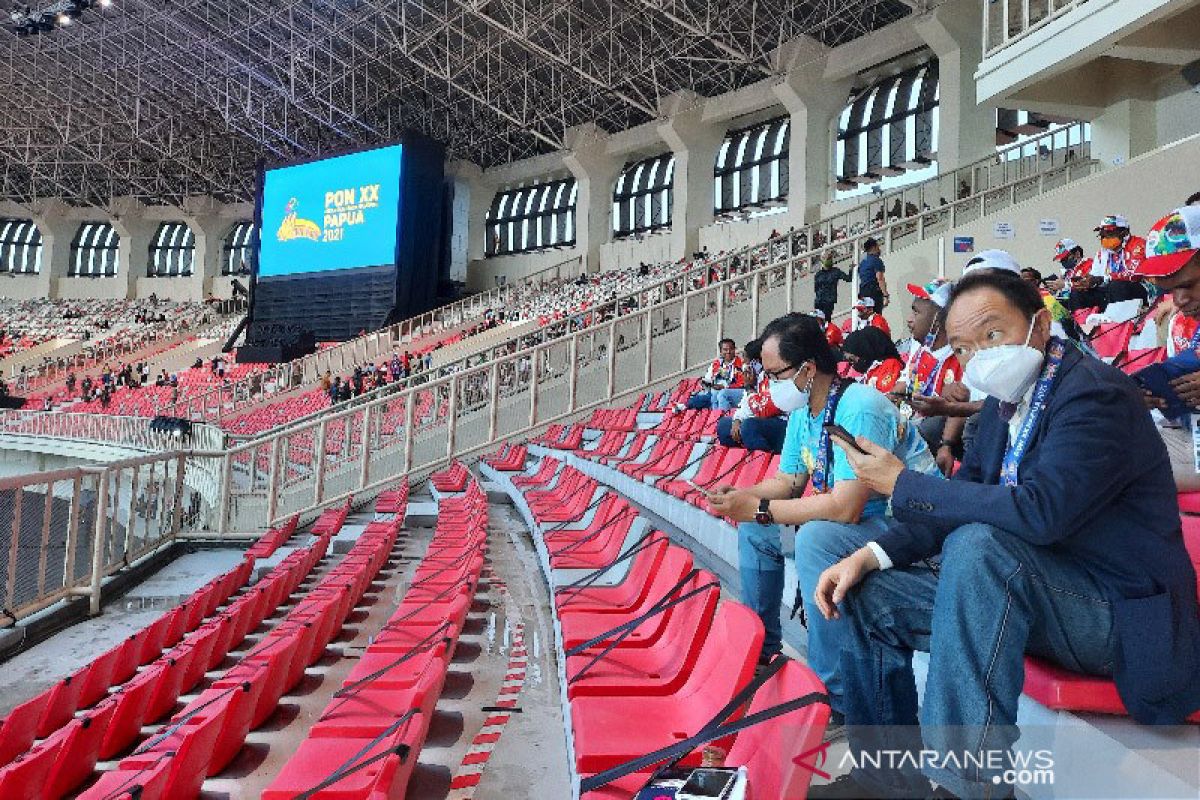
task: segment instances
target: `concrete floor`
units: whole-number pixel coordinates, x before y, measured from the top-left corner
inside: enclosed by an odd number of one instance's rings
[[[478,589],[406,796],[415,800],[470,797],[492,800],[532,797],[564,798],[571,796],[551,632],[548,596],[523,524],[510,506],[491,505],[488,561],[497,580],[506,584],[507,598],[485,579]],[[224,772],[205,781],[201,797],[211,800],[247,800],[259,797],[306,735],[369,642],[397,606],[433,535],[431,526],[403,529],[390,559],[326,651],[263,726],[248,735],[245,747]],[[204,551],[183,556],[105,609],[104,615],[72,627],[7,662],[0,674],[0,709],[8,710],[154,619],[212,577],[229,568],[241,557],[240,551]],[[508,668],[513,630],[523,622],[528,661],[526,680],[513,713],[473,794],[450,791],[451,781],[489,714]],[[195,697],[279,622],[306,590],[317,584],[339,560],[373,516],[369,512],[352,515],[326,555],[295,593],[190,693],[180,698],[178,709]],[[425,512],[411,520],[428,523],[428,498],[416,496],[414,507]],[[288,552],[284,549],[263,565],[268,569]],[[116,767],[115,761],[98,764],[98,771]],[[157,727],[142,730],[149,736]]]

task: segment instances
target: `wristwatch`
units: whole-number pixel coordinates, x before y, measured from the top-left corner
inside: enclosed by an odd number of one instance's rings
[[[755,515],[755,522],[759,524],[765,525],[774,523],[774,518],[769,509],[770,499],[762,498],[759,503],[758,509]]]

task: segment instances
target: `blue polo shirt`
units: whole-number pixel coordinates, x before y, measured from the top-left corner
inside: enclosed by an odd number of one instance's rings
[[[867,438],[893,453],[911,470],[930,475],[941,475],[933,456],[915,424],[904,418],[896,407],[884,394],[869,386],[853,383],[845,388],[835,411],[835,421],[854,435]],[[779,467],[780,472],[791,475],[808,475],[813,469],[825,418],[824,408],[814,416],[805,409],[799,409],[789,416]],[[833,448],[833,485],[842,480],[855,480],[856,476],[843,451],[835,444]],[[886,515],[887,498],[882,495],[873,495],[864,508],[861,519]]]

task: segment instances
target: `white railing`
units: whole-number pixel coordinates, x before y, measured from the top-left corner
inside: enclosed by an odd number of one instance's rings
[[[50,413],[34,411],[17,411],[0,414],[0,433],[66,439],[124,446],[147,451],[168,451],[178,449],[182,443],[196,450],[219,451],[225,448],[226,435],[219,427],[201,423],[192,423],[189,440],[185,444],[177,436],[149,430],[150,418],[99,414],[77,413]]]
[[[194,457],[186,451],[133,458],[97,467],[84,467],[0,479],[0,578],[3,625],[10,625],[72,595],[89,597],[92,614],[99,613],[103,580],[171,543],[182,532],[207,530],[214,522],[215,485],[204,476],[194,475]]]
[[[161,406],[157,413],[214,421],[256,404],[270,397],[316,381],[327,371],[339,376],[363,363],[390,357],[393,348],[411,344],[423,338],[481,318],[489,310],[503,310],[507,299],[517,291],[533,284],[542,284],[578,275],[581,269],[581,259],[576,257],[527,275],[510,284],[470,296],[371,333],[320,350],[292,361],[272,366],[263,371],[195,395],[179,403]]]
[[[1089,0],[983,0],[983,37],[985,58],[1029,35],[1051,21],[1084,5]]]
[[[753,266],[779,262],[787,255],[808,254],[813,265],[830,249],[838,260],[856,262],[861,254],[851,239],[874,235],[888,252],[990,214],[998,203],[1016,202],[1044,190],[1043,180],[1069,180],[1090,170],[1090,149],[1084,122],[1064,126],[999,150],[996,154],[918,184],[881,194],[851,209],[790,231],[774,240],[691,265],[627,294],[555,323],[414,376],[368,395],[369,399],[428,381],[431,375],[447,375],[566,336],[590,324],[635,311],[648,303],[679,293],[681,284],[696,289],[706,286],[713,273],[720,276],[749,271]],[[296,361],[161,408],[160,413],[216,422],[315,380],[320,374]],[[393,333],[388,328],[307,358],[324,355],[329,371],[343,375],[357,364],[390,355]]]

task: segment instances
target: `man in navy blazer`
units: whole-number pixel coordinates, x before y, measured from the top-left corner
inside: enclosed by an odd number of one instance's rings
[[[829,564],[816,586],[816,603],[825,616],[848,625],[840,662],[851,747],[968,752],[1006,751],[1019,735],[1015,723],[1027,652],[1079,672],[1113,677],[1131,716],[1143,723],[1178,723],[1200,707],[1200,638],[1195,575],[1183,543],[1169,459],[1135,383],[1119,371],[1051,337],[1048,315],[1036,290],[1011,274],[987,271],[967,276],[957,284],[947,310],[947,331],[970,384],[988,394],[977,435],[952,482],[906,471],[890,454],[860,439],[865,455],[845,447],[859,479],[892,498],[893,523],[875,541],[859,549],[827,546]],[[928,794],[930,778],[954,797],[997,797],[996,773],[976,764],[938,763],[917,769],[861,770],[809,793],[813,797],[919,797]],[[919,737],[915,727],[919,716],[910,656],[915,649],[930,651]],[[798,547],[797,559],[819,557]]]

